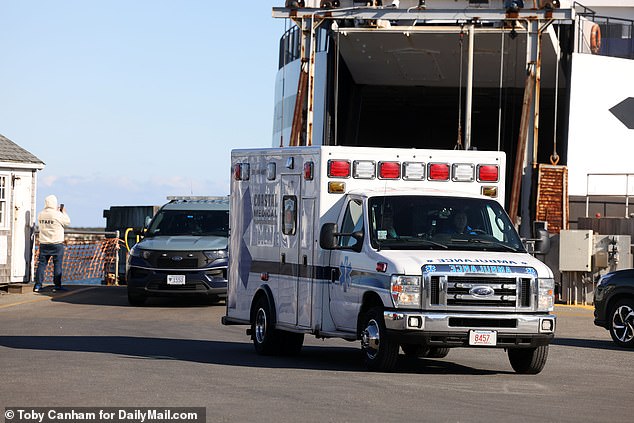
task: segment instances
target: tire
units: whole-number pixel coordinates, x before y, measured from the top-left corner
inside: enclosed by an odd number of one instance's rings
[[[402,344],[401,347],[404,353],[407,357],[420,358],[443,358],[447,356],[449,352],[449,348],[437,347],[430,347],[422,345],[416,344]]]
[[[403,351],[406,357],[415,358],[424,357],[427,355],[429,348],[423,345],[419,344],[401,344],[401,348]]]
[[[298,333],[282,331],[279,331],[278,334],[280,338],[280,353],[284,355],[293,356],[299,354],[303,345],[304,337],[304,333]]]
[[[634,300],[628,299],[623,300],[619,300],[612,309],[610,313],[609,328],[610,334],[614,342],[621,347],[630,348],[634,348]]]
[[[369,310],[363,317],[360,336],[361,338],[361,345],[365,364],[368,369],[372,371],[389,372],[395,368],[398,359],[399,345],[388,337],[383,315],[383,311],[382,307],[376,307]]]
[[[510,363],[515,372],[521,374],[537,374],[541,372],[546,364],[548,353],[548,345],[546,345],[533,348],[512,348],[508,349],[508,355]]]
[[[143,306],[145,303],[147,298],[145,296],[141,295],[133,295],[135,294],[128,293],[128,301],[129,305],[134,306]]]
[[[277,331],[274,329],[273,318],[267,299],[263,296],[257,300],[254,308],[254,312],[251,327],[252,339],[256,352],[261,355],[270,355],[277,354],[280,349],[280,337]]]
[[[436,347],[430,347],[425,357],[430,358],[443,358],[447,356],[449,352],[450,348]]]

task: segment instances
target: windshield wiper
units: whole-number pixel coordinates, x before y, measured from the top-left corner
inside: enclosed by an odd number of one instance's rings
[[[400,247],[407,246],[409,250],[412,246],[411,244],[418,243],[435,246],[444,249],[448,249],[447,245],[441,243],[426,239],[414,238],[401,238],[389,240],[387,243],[384,241],[377,241],[378,247],[378,252],[382,249],[397,249]]]
[[[429,245],[433,245],[444,249],[448,249],[448,246],[444,244],[434,241],[427,239],[412,239],[411,242],[420,242],[425,243]]]
[[[455,242],[459,243],[461,242],[470,243],[474,243],[488,245],[492,245],[496,246],[501,247],[509,251],[516,252],[521,252],[521,250],[511,246],[498,241],[494,241],[484,240],[476,238],[470,238],[468,239],[451,239],[451,242]]]

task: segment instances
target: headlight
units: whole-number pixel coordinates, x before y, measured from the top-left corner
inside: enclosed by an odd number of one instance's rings
[[[391,278],[391,293],[395,306],[415,306],[420,304],[421,283],[421,279],[419,276],[415,276],[393,275]]]
[[[552,311],[554,308],[554,287],[555,289],[554,279],[538,279],[538,307],[537,311]]]
[[[144,250],[136,246],[135,246],[130,249],[129,254],[130,256],[135,257],[141,257],[146,260],[150,258],[152,252],[148,250]]]
[[[600,277],[600,278],[597,284],[597,287],[600,287],[607,284],[610,279],[611,279],[613,275],[612,273],[608,273]]]
[[[212,250],[208,251],[203,251],[203,253],[208,260],[213,261],[218,259],[227,258],[228,254],[227,255],[227,250]]]

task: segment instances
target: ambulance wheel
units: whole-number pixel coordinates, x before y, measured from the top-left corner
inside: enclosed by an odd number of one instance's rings
[[[265,297],[260,297],[255,306],[253,318],[251,325],[251,332],[254,346],[257,353],[263,355],[269,355],[277,353],[279,350],[279,336],[273,325],[273,320],[268,302]]]
[[[536,374],[540,373],[546,364],[548,353],[548,345],[546,345],[533,348],[512,348],[508,349],[508,355],[510,363],[516,373],[525,374]]]
[[[280,346],[281,354],[286,355],[295,355],[299,354],[303,345],[304,337],[304,333],[296,333],[284,331],[278,332],[281,339]]]
[[[393,370],[397,363],[399,348],[399,344],[388,338],[385,324],[383,316],[383,309],[380,307],[374,307],[367,312],[363,319],[361,334],[361,345],[365,364],[368,369],[374,371],[388,372]]]

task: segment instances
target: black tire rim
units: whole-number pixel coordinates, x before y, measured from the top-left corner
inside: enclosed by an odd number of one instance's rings
[[[630,343],[634,338],[634,311],[629,305],[621,305],[614,311],[612,319],[612,331],[616,338],[623,343]]]

